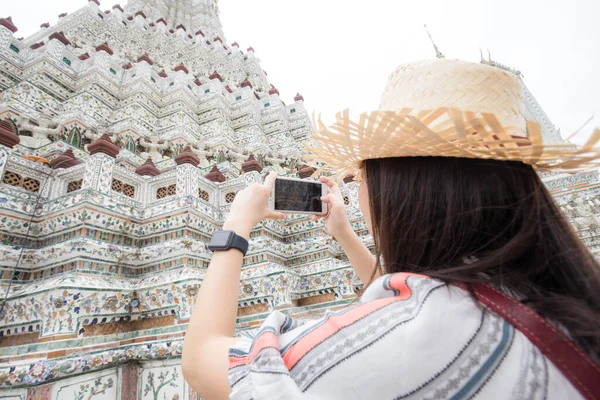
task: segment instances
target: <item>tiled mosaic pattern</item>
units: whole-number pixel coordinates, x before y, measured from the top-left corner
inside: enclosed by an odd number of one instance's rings
[[[262,178],[257,172],[239,173],[251,151],[265,171],[294,176],[303,165],[300,149],[313,128],[300,96],[286,106],[271,86],[252,48],[242,52],[237,44],[227,45],[216,12],[216,1],[199,2],[185,19],[185,29],[178,28],[177,18],[143,0],[130,0],[126,7],[103,12],[94,1],[21,42],[0,25],[0,119],[8,118],[17,125],[22,143],[11,150],[0,146],[0,217],[0,299],[9,294],[0,318],[0,397],[14,399],[199,399],[183,380],[179,366],[183,334],[211,255],[205,246],[212,232],[222,225],[236,192]],[[253,232],[240,283],[238,329],[255,328],[269,311],[276,309],[304,318],[314,318],[326,309],[346,306],[362,286],[336,241],[327,235],[323,224],[298,215],[283,221],[264,221]],[[585,242],[598,251],[599,177],[594,173],[571,176],[546,174],[543,178]],[[358,208],[356,184],[341,184],[351,224],[367,246],[374,246]],[[70,148],[82,163],[67,169],[54,170],[23,155],[54,159]],[[105,132],[122,148],[116,159],[104,154],[89,155],[87,146]],[[544,134],[554,141],[557,133],[531,94],[529,112],[544,123]],[[189,144],[200,160],[199,166],[175,164],[174,158]],[[143,177],[134,172],[150,156],[161,173],[153,177]],[[204,177],[215,164],[228,180],[215,184]],[[48,36],[62,31],[70,45]],[[97,47],[106,41],[113,55]],[[44,45],[34,49],[30,45],[44,41]]]

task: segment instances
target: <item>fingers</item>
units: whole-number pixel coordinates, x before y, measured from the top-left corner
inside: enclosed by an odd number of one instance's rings
[[[266,218],[277,220],[281,220],[286,219],[286,214],[269,210],[267,213]]]
[[[327,177],[323,176],[321,176],[320,179],[320,181],[326,184],[330,189],[333,193],[340,193],[339,185],[338,185],[331,179]]]
[[[311,219],[312,222],[316,222],[320,220],[326,220],[329,216],[329,212],[328,214],[322,215],[314,215]]]
[[[326,184],[331,188],[336,184],[329,178],[324,176],[320,176],[320,181]]]
[[[332,207],[343,206],[343,199],[342,199],[340,194],[338,193],[333,193],[333,192],[329,194],[320,198],[323,203],[330,204]],[[331,209],[331,207],[328,208]]]
[[[277,179],[277,173],[275,172],[270,172],[268,176],[266,177],[264,182],[264,186],[270,190],[272,189],[275,183],[276,177]]]

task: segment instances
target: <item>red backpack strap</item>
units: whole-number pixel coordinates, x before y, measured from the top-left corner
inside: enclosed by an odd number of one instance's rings
[[[503,292],[486,284],[474,283],[471,287],[480,302],[488,307],[515,327],[531,341],[563,374],[579,391],[587,399],[600,399],[600,365],[595,362],[564,334],[530,308]],[[467,286],[463,283],[454,283],[460,287],[467,290]]]

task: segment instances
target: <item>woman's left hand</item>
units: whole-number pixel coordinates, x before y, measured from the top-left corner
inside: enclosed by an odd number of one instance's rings
[[[285,219],[285,214],[280,212],[276,212],[268,208],[268,201],[277,176],[276,172],[270,172],[263,184],[255,183],[238,192],[231,206],[229,215],[222,229],[235,230],[238,235],[247,237],[254,226],[255,226],[261,221],[267,218],[272,219]]]

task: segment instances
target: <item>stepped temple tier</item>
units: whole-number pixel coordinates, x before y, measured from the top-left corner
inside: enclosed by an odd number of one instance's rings
[[[98,0],[82,1],[79,11],[48,17],[34,35],[19,40],[18,21],[0,14],[0,397],[14,399],[198,399],[185,383],[179,367],[183,338],[193,303],[211,256],[206,246],[212,232],[222,224],[237,191],[260,179],[265,172],[308,178],[315,169],[305,164],[300,149],[313,130],[300,93],[288,105],[264,72],[254,50],[227,39],[220,22],[217,0],[130,0],[127,4],[101,7]],[[327,235],[323,225],[305,216],[293,216],[284,221],[266,221],[253,230],[240,281],[238,330],[256,328],[269,312],[276,310],[307,319],[349,304],[362,286],[336,241]],[[586,243],[598,253],[598,217],[600,182],[596,173],[576,175],[544,175],[545,182]],[[353,227],[368,246],[373,244],[357,206],[357,185],[348,177],[341,187]],[[548,142],[558,142],[562,138],[523,83],[529,116],[539,121]],[[482,62],[508,68],[489,59]]]

